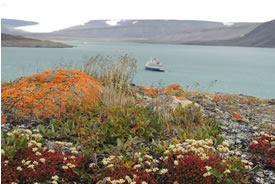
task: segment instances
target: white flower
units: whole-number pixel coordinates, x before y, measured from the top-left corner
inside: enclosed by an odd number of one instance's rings
[[[39,149],[36,147],[35,147],[31,149],[33,150],[31,151],[35,152]]]
[[[17,168],[18,171],[22,171],[22,169],[19,165]]]
[[[5,155],[5,152],[2,148],[1,150],[1,154],[4,155]]]
[[[70,152],[73,154],[78,154],[78,151],[74,150]]]
[[[33,161],[34,166],[35,165],[39,165],[40,164],[36,161]]]
[[[164,174],[168,172],[168,169],[161,169],[160,172],[160,174]]]
[[[62,166],[62,169],[66,170],[67,168],[68,170],[68,166]]]
[[[136,165],[135,164],[133,168],[136,169],[141,167],[141,165],[139,164]]]
[[[74,145],[71,143],[65,143],[66,146],[71,147]]]
[[[178,165],[179,163],[176,159],[174,162],[174,165]]]
[[[149,155],[145,155],[144,157],[148,159],[153,159],[153,157]]]
[[[58,182],[54,180],[53,182],[52,180],[52,184],[58,184]]]
[[[213,168],[209,166],[205,166],[205,169],[208,171],[212,169]]]
[[[203,177],[206,177],[212,175],[210,174],[212,173],[208,172],[204,174]]]
[[[92,168],[97,165],[94,163],[92,163],[88,165],[90,166],[88,167]]]
[[[40,148],[42,147],[42,144],[41,143],[37,143],[36,146]]]
[[[168,150],[167,150],[163,153],[166,155],[167,155],[171,152]]]
[[[149,184],[147,182],[143,181],[142,180],[141,184]]]
[[[35,154],[36,156],[40,156],[43,155],[39,152],[36,152]]]
[[[102,161],[104,165],[107,165],[109,162],[105,157]]]
[[[37,140],[42,138],[42,135],[40,134],[33,134],[32,137]]]
[[[54,176],[52,176],[51,179],[54,180],[58,180],[59,177],[56,175]]]
[[[56,141],[56,143],[62,146],[66,145],[65,144],[65,143],[60,141]]]
[[[26,160],[25,165],[29,165],[31,162],[32,161],[27,161]]]
[[[55,153],[55,150],[50,149],[49,151],[48,149],[48,152],[53,153]]]
[[[12,133],[8,132],[7,134],[9,137],[13,135]]]
[[[153,168],[153,172],[155,172],[160,169],[158,168]]]
[[[226,169],[224,172],[224,174],[227,174],[231,173],[230,170]]]
[[[71,168],[75,168],[76,166],[76,165],[69,163],[66,165],[69,166]]]
[[[229,147],[229,143],[225,142],[223,142],[223,146],[228,147]]]
[[[31,168],[34,169],[34,165],[32,164],[30,164],[30,166],[29,164],[27,168]]]
[[[71,156],[70,159],[75,159],[76,157],[75,156]]]
[[[38,159],[43,163],[45,162],[45,159],[43,158]]]
[[[26,128],[25,133],[32,135],[32,131],[28,129],[27,130]]]

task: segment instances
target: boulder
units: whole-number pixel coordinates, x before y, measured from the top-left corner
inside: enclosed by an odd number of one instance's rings
[[[193,102],[183,97],[161,95],[161,96],[154,98],[145,100],[138,105],[155,111],[160,110],[164,108],[171,111],[175,111],[176,108],[180,106],[184,108],[191,104],[193,104]],[[199,108],[199,105],[196,103],[194,103],[195,106]]]
[[[87,103],[85,104],[95,103],[101,100],[102,96],[102,85],[90,76],[78,71],[70,70],[51,70],[53,71],[48,71],[34,75],[32,75],[13,83],[9,86],[2,87],[2,95],[1,97],[2,109],[3,114],[8,116],[12,115],[18,118],[29,119],[34,119],[59,118],[65,107],[68,102]]]

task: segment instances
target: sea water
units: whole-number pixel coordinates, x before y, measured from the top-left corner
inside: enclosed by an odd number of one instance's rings
[[[275,48],[269,48],[230,47],[208,46],[194,46],[180,45],[158,44],[124,43],[109,43],[87,42],[65,42],[76,47],[70,48],[37,48],[1,47],[1,56],[1,81],[10,81],[22,76],[26,76],[37,73],[58,68],[67,68],[80,66],[87,57],[99,55],[108,56],[112,56],[114,59],[126,54],[137,59],[137,71],[134,77],[133,83],[146,86],[158,86],[160,82],[162,87],[172,84],[179,84],[191,91],[204,92],[218,92],[249,95],[261,98],[275,98]],[[144,70],[144,64],[152,57],[158,58],[165,68],[166,72],[156,72]]]

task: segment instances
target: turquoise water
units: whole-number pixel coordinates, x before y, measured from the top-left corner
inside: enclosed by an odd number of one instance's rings
[[[78,47],[61,49],[51,48],[2,48],[2,64],[2,77],[1,81],[6,81],[13,80],[21,76],[25,76],[56,68],[61,65],[79,65],[83,61],[85,57],[94,56],[98,54],[116,57],[127,54],[137,59],[137,72],[134,79],[134,83],[147,86],[153,85],[157,86],[157,83],[161,80],[163,86],[177,83],[185,87],[191,86],[190,90],[194,91],[213,92],[222,92],[234,94],[242,94],[249,95],[261,98],[275,98],[275,48],[269,48],[222,47],[208,46],[196,46],[156,44],[122,43],[103,43],[65,42]],[[144,65],[151,57],[158,57],[167,71],[163,73],[144,70]],[[209,88],[210,85],[213,80],[217,80],[216,84]]]

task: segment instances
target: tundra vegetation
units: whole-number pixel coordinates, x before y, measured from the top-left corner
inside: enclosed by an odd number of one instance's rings
[[[119,58],[118,62],[113,62],[111,58],[100,56],[93,57],[86,61],[80,69],[80,71],[92,77],[92,79],[103,85],[101,100],[90,99],[91,103],[83,103],[65,98],[67,102],[57,116],[44,118],[45,113],[35,117],[35,121],[39,121],[39,125],[28,129],[23,129],[15,126],[11,130],[1,133],[1,178],[3,184],[28,183],[68,183],[149,184],[178,184],[182,183],[197,184],[208,184],[223,183],[227,184],[248,183],[259,162],[264,163],[267,167],[275,169],[274,136],[263,132],[255,135],[255,139],[247,149],[254,155],[249,161],[242,158],[240,152],[233,150],[231,145],[222,138],[218,122],[206,115],[194,102],[184,107],[180,105],[175,108],[168,108],[172,105],[159,97],[168,96],[176,96],[178,100],[184,101],[191,96],[200,96],[197,94],[185,91],[176,84],[166,88],[153,88],[133,87],[131,83],[136,69],[136,60],[126,55]],[[4,83],[2,87],[2,94],[6,90],[16,84]],[[13,121],[32,117],[25,112]],[[8,122],[9,114],[2,114],[2,124]],[[147,99],[152,102],[151,108],[141,105]],[[21,108],[27,108],[30,104],[17,104]],[[240,114],[232,114],[236,119],[240,118]],[[212,96],[212,98],[227,98],[223,96]],[[8,103],[3,97],[1,103]],[[21,102],[27,103],[21,96]],[[62,83],[63,78],[58,76],[60,80]],[[18,94],[14,90],[13,94]],[[228,98],[229,101],[235,100]]]

